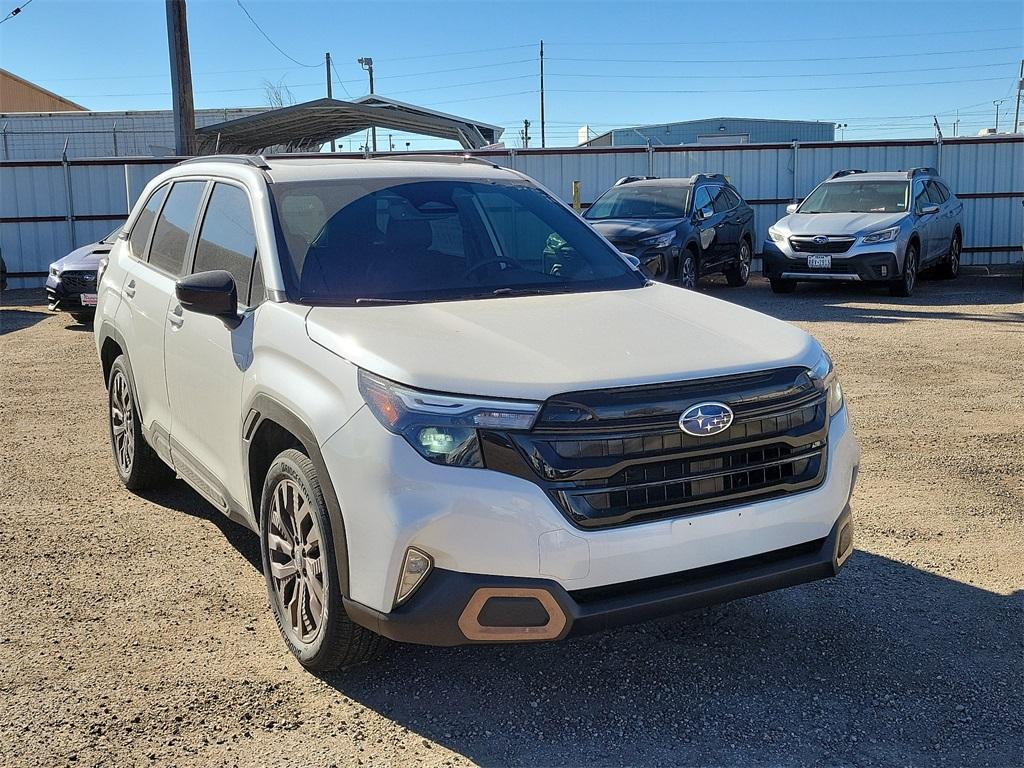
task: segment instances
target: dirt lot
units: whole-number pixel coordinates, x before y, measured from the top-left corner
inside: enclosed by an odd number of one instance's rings
[[[126,492],[116,482],[107,442],[105,404],[91,332],[47,311],[38,292],[9,292],[0,311],[0,667],[0,765],[454,765],[785,764],[1024,765],[1024,574],[1024,315],[1020,273],[992,277],[975,272],[955,282],[924,282],[910,301],[851,289],[803,287],[795,296],[774,297],[761,280],[741,291],[713,282],[706,291],[798,323],[827,345],[839,367],[863,451],[861,479],[854,500],[859,551],[837,579],[555,645],[454,649],[396,647],[378,663],[321,679],[307,673],[286,653],[268,607],[255,536],[224,519],[181,482],[145,499]]]

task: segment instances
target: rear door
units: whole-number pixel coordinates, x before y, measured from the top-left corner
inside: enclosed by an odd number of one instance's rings
[[[921,243],[921,252],[919,256],[919,265],[927,263],[934,257],[937,238],[937,233],[941,228],[939,221],[939,214],[935,213],[926,214],[922,211],[927,207],[933,205],[929,197],[924,180],[916,180],[913,186],[913,210],[917,220],[917,229]]]
[[[929,180],[926,184],[926,188],[930,202],[941,207],[935,225],[934,249],[932,253],[932,258],[939,258],[947,252],[951,241],[955,222],[955,216],[948,191],[940,184],[934,180]]]
[[[166,317],[165,353],[171,414],[171,457],[177,471],[185,477],[212,502],[226,512],[229,498],[245,510],[247,495],[242,449],[242,385],[252,359],[253,312],[248,310],[263,300],[263,281],[256,258],[256,236],[251,204],[245,188],[232,182],[216,181],[212,186],[194,242],[189,273],[223,269],[231,274],[236,286],[242,323],[232,329],[219,318],[186,311],[172,298]]]
[[[168,306],[174,293],[175,282],[183,272],[185,255],[205,183],[201,181],[178,181],[154,194],[129,237],[129,247],[133,258],[127,259],[122,295],[130,320],[121,324],[125,337],[140,410],[154,447],[164,458],[168,457],[166,437],[170,426],[170,411],[165,380],[164,353],[164,328]],[[156,214],[157,209],[159,213],[150,237],[139,225]]]
[[[701,251],[701,257],[700,272],[705,272],[719,261],[718,252],[718,239],[719,235],[718,226],[722,220],[722,215],[714,210],[712,199],[712,195],[716,188],[711,185],[703,185],[698,187],[694,193],[694,203],[693,208],[695,219],[695,229],[697,233]]]

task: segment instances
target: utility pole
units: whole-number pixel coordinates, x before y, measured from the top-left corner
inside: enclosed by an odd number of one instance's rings
[[[187,25],[187,13],[185,0],[165,0],[172,92],[172,103],[175,134],[176,152],[179,156],[191,156],[196,154],[195,121]]]
[[[374,92],[373,58],[369,57],[362,57],[356,61],[368,72],[369,84],[369,92],[372,96]],[[377,140],[376,125],[372,129],[372,151],[377,152]]]
[[[332,88],[331,63],[331,56],[330,52],[325,52],[326,85],[326,94],[328,99],[333,99]],[[336,143],[334,138],[332,138],[330,143],[331,151],[332,153],[336,152]]]
[[[1024,91],[1024,59],[1022,59],[1020,66],[1020,71],[1017,86],[1016,104],[1015,111],[1013,132],[1017,134],[1019,127],[1020,109],[1021,107],[1022,91]]]
[[[1008,99],[1000,99],[992,102],[995,107],[995,123],[994,130],[995,134],[999,134],[999,117],[1001,104]]]
[[[955,119],[953,123],[953,137],[958,137],[959,133],[959,126],[960,122],[958,110],[956,110],[955,115]]]
[[[528,148],[529,140],[530,139],[529,132],[530,122],[528,119],[524,119],[523,124],[523,128],[520,134],[522,142],[522,145],[524,149]]]
[[[545,120],[545,99],[544,76],[544,47],[543,40],[541,40],[539,53],[540,73],[540,110],[541,132],[541,148],[546,147]]]

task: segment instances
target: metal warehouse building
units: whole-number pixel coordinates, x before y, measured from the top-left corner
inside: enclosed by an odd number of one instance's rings
[[[674,146],[694,144],[711,145],[726,145],[764,143],[814,142],[835,141],[835,127],[832,122],[721,117],[614,129],[579,144],[588,147],[646,146],[649,142],[652,146]]]

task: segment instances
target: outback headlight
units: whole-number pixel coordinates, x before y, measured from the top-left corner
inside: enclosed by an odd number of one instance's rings
[[[775,242],[785,242],[785,235],[779,230],[774,227],[769,227],[768,234],[771,240]]]
[[[666,247],[672,244],[676,234],[674,230],[670,230],[670,231],[651,237],[640,240],[639,242],[645,246],[652,247]]]
[[[382,425],[391,432],[402,436],[422,456],[433,463],[466,467],[483,467],[477,429],[529,430],[540,408],[540,403],[521,401],[502,401],[420,391],[383,378],[360,369],[358,375],[359,390],[368,407]]]
[[[889,242],[897,239],[900,231],[900,227],[896,226],[864,235],[861,239],[863,244],[871,244]]]
[[[60,273],[60,268],[54,264],[49,265],[49,277],[59,277]]]
[[[823,351],[820,360],[808,372],[811,379],[819,389],[826,392],[827,413],[830,417],[843,408],[844,402],[842,388],[830,357]]]

